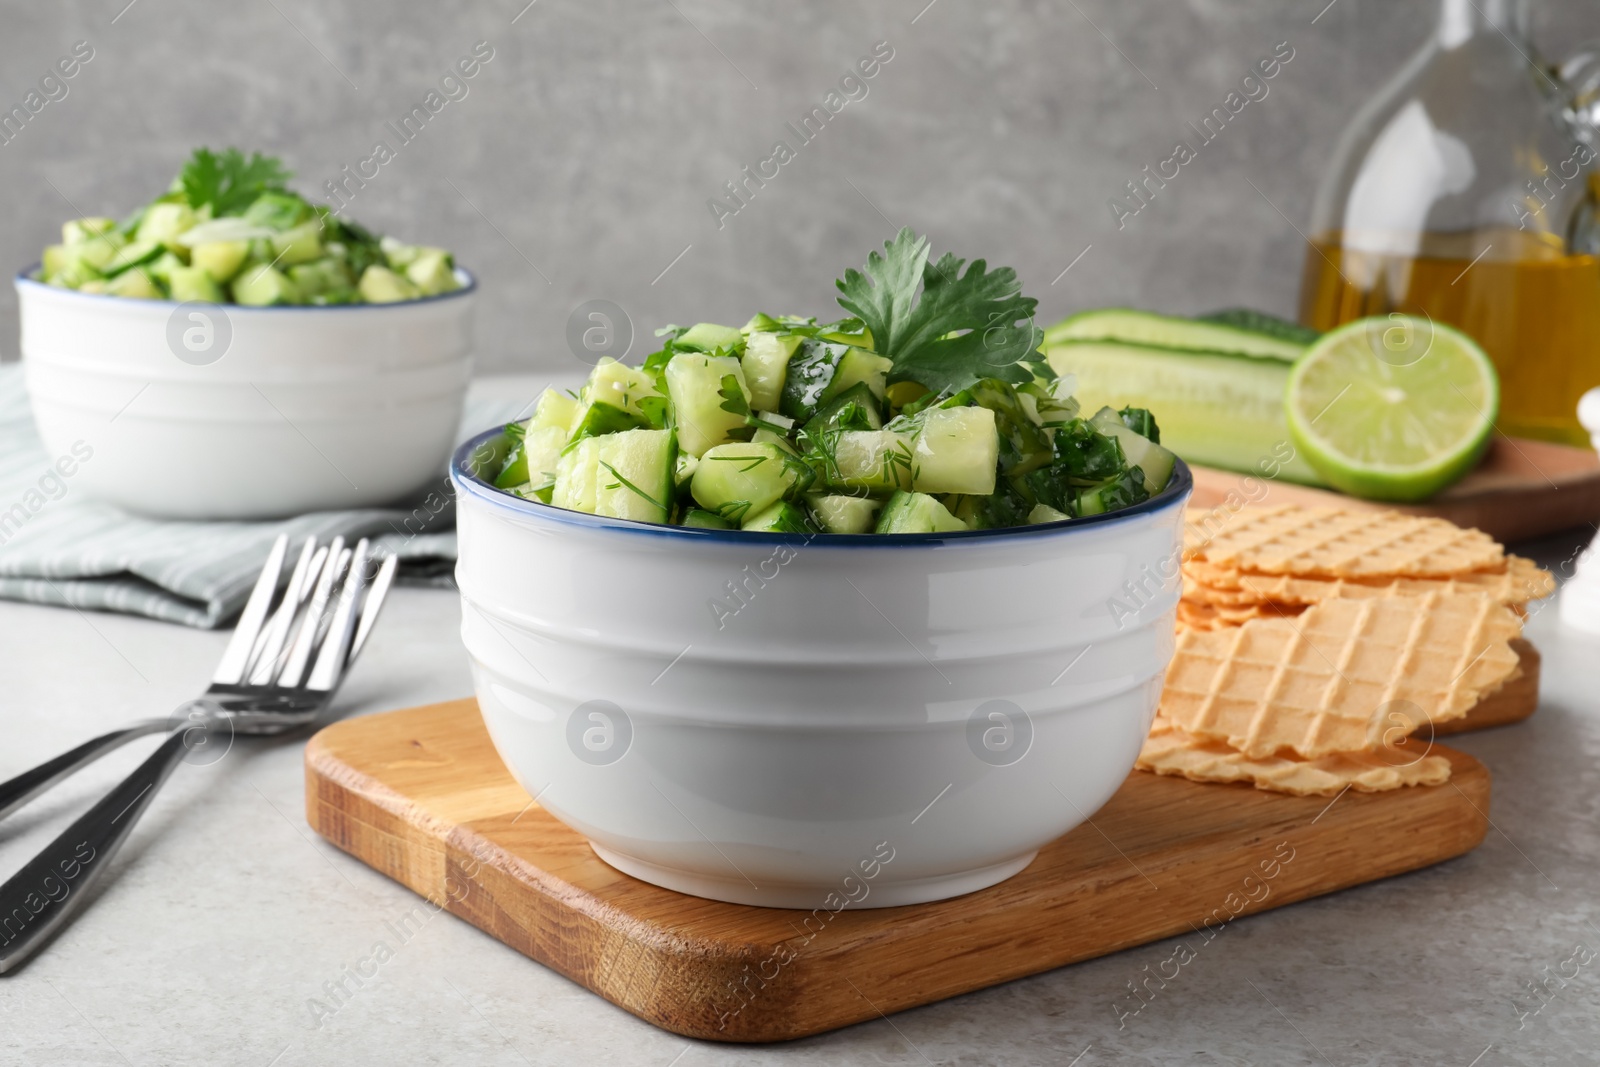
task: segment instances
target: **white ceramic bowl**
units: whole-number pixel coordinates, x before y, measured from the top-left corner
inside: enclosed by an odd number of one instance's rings
[[[459,270],[462,290],[402,304],[263,308],[140,300],[81,293],[45,285],[24,274],[16,279],[26,380],[39,433],[50,455],[82,455],[80,442],[92,451],[72,481],[89,494],[150,516],[187,519],[252,519],[396,502],[441,475],[458,428],[471,369],[473,278]]]
[[[462,629],[485,722],[506,765],[544,808],[588,838],[599,857],[632,876],[682,892],[739,903],[804,908],[893,906],[945,898],[988,886],[1022,870],[1042,846],[1091,816],[1124,781],[1148,732],[1173,646],[1183,508],[1193,480],[1180,462],[1172,486],[1151,501],[1117,514],[1012,530],[901,536],[794,536],[656,526],[565,511],[502,494],[469,472],[475,450],[492,448],[492,432],[463,445],[450,469],[457,493]]]

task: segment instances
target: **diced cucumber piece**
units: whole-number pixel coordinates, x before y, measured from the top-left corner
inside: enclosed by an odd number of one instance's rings
[[[691,495],[700,506],[731,521],[742,521],[765,510],[780,500],[794,497],[808,488],[813,478],[810,468],[777,445],[735,442],[715,446],[702,455],[691,482]]]
[[[191,249],[203,244],[223,242],[246,242],[253,239],[272,237],[274,233],[272,229],[235,216],[229,216],[197,223],[183,232],[176,243]]]
[[[1079,516],[1095,515],[1118,510],[1134,505],[1148,498],[1149,494],[1145,487],[1143,472],[1136,466],[1131,466],[1125,472],[1098,485],[1080,490],[1077,494],[1073,508]]]
[[[1109,308],[1082,312],[1067,319],[1045,332],[1046,347],[1070,341],[1107,341],[1194,351],[1203,351],[1292,363],[1304,352],[1307,344],[1284,338],[1279,331],[1266,331],[1218,321],[1203,321],[1122,308]]]
[[[922,426],[915,440],[911,470],[911,488],[920,493],[985,495],[993,494],[999,459],[999,440],[994,412],[984,407],[931,408],[921,416]]]
[[[69,273],[76,269],[80,271],[86,269],[96,276],[103,275],[125,242],[95,239],[80,243],[64,246],[64,264],[61,273]]]
[[[239,304],[249,306],[272,306],[298,303],[299,296],[292,282],[282,272],[265,265],[246,267],[232,282],[231,289],[234,300]]]
[[[363,298],[370,303],[390,303],[417,299],[421,295],[419,290],[406,278],[382,266],[374,264],[367,267],[363,272],[358,285],[358,290]]]
[[[68,260],[65,266],[54,274],[46,277],[47,284],[66,288],[79,289],[91,282],[103,281],[103,276],[99,270],[80,259],[73,258]]]
[[[727,402],[722,393],[725,379],[731,376],[748,404],[750,394],[738,359],[731,356],[713,356],[691,352],[676,354],[667,365],[664,373],[668,392],[676,415],[680,447],[694,456],[703,456],[707,450],[729,440],[731,431],[745,426],[745,415],[727,410],[723,405]]]
[[[86,217],[68,221],[62,225],[62,243],[68,245],[77,244],[114,234],[118,228],[116,220],[104,217]]]
[[[842,392],[820,407],[812,418],[805,424],[803,432],[806,437],[814,438],[830,430],[851,430],[880,429],[883,425],[880,399],[873,394],[864,382]]]
[[[459,287],[452,268],[452,261],[449,253],[431,248],[419,256],[406,269],[406,277],[416,285],[424,295],[435,295],[452,291]]]
[[[951,532],[968,529],[967,525],[954,516],[934,497],[920,493],[900,491],[890,497],[878,517],[875,532],[882,534]]]
[[[298,264],[287,268],[286,273],[297,289],[304,297],[319,295],[335,287],[333,280],[325,270],[320,260],[316,262]]]
[[[380,248],[389,267],[397,271],[402,271],[417,259],[423,249],[419,246],[406,244],[390,236],[386,236],[380,239]]]
[[[71,249],[65,244],[49,245],[44,249],[40,271],[40,277],[49,278],[60,273],[72,260]]]
[[[170,285],[170,281],[173,271],[188,266],[183,260],[170,251],[163,251],[160,255],[142,268],[148,274],[153,278]]]
[[[1165,488],[1171,476],[1175,459],[1174,453],[1126,426],[1118,412],[1105,406],[1090,421],[1100,433],[1117,438],[1128,465],[1138,467],[1143,471],[1146,491],[1153,495]]]
[[[164,252],[164,246],[159,243],[141,240],[132,242],[119,249],[108,261],[102,271],[109,276],[117,274],[132,267],[147,264],[159,257]]]
[[[893,366],[890,360],[860,348],[805,338],[788,361],[778,410],[784,415],[802,422],[809,421],[824,403],[855,385],[864,383],[879,400],[885,395],[887,372]]]
[[[107,284],[104,280],[96,279],[91,279],[84,282],[77,287],[78,291],[83,293],[97,295],[104,295],[108,293]]]
[[[686,527],[706,529],[729,530],[734,528],[732,524],[713,513],[700,508],[692,508],[685,513],[681,525]]]
[[[137,231],[137,241],[152,242],[178,248],[178,236],[199,222],[193,209],[187,204],[171,202],[159,202],[148,205]]]
[[[583,439],[565,451],[559,458],[551,501],[553,505],[570,510],[593,513],[596,504],[599,450],[600,438],[591,437]]]
[[[1326,484],[1292,444],[1283,402],[1290,366],[1277,360],[1170,350],[1121,344],[1080,342],[1050,347],[1048,361],[1059,374],[1075,374],[1084,406],[1141,407],[1156,413],[1161,425],[1163,445],[1187,461],[1311,485]]]
[[[1033,507],[1028,514],[1027,519],[1028,524],[1039,524],[1062,521],[1072,517],[1046,504],[1038,504]]]
[[[747,531],[803,534],[816,532],[805,511],[791,503],[784,501],[772,505],[760,513],[745,521],[741,528]]]
[[[824,435],[820,465],[823,479],[830,488],[886,492],[911,489],[914,436],[890,430],[870,431],[844,431]]]
[[[194,301],[213,303],[223,303],[226,296],[219,285],[201,268],[192,266],[180,267],[171,270],[168,281],[171,299],[181,302]]]
[[[596,365],[582,392],[583,401],[574,414],[570,434],[573,439],[612,433],[634,428],[660,427],[664,425],[666,402],[656,387],[654,376],[642,370],[607,358]]]
[[[750,394],[751,408],[766,411],[778,411],[789,360],[802,341],[801,336],[758,332],[748,337],[741,361]]]
[[[744,340],[744,334],[737,328],[710,323],[699,323],[692,326],[677,339],[674,346],[680,351],[697,351],[709,353],[719,349],[736,349]]]
[[[165,299],[165,295],[145,271],[141,269],[126,270],[105,283],[107,293],[116,296],[141,299]]]
[[[864,534],[873,532],[882,501],[871,498],[833,494],[820,494],[808,497],[807,502],[825,532],[843,534]]]
[[[681,497],[688,495],[693,476],[699,465],[700,459],[680,449],[677,455],[675,466],[674,478],[677,494]]]
[[[311,207],[300,197],[291,193],[264,192],[245,211],[243,216],[248,222],[270,228],[277,231],[287,231],[311,219],[313,212]]]
[[[670,509],[673,487],[674,461],[676,449],[675,434],[670,430],[634,429],[591,439],[597,442],[596,498],[594,510],[596,514],[644,522],[665,523]]]
[[[547,387],[540,396],[528,425],[528,429],[545,428],[557,428],[569,433],[576,420],[581,406],[578,400],[567,393]]]
[[[317,260],[323,256],[323,248],[321,240],[321,224],[313,220],[275,235],[270,239],[277,265],[284,268]]]

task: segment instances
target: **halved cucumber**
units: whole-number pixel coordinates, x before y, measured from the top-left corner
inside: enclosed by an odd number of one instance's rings
[[[751,408],[766,411],[778,411],[789,361],[802,340],[801,336],[758,332],[748,337],[741,361],[750,395]]]
[[[811,469],[777,444],[727,443],[710,448],[701,458],[691,481],[691,494],[700,506],[730,521],[741,522],[764,511],[779,500],[798,495],[808,488],[813,478]]]
[[[1071,341],[1108,341],[1185,350],[1214,352],[1291,363],[1303,353],[1307,344],[1285,338],[1281,332],[1243,326],[1237,317],[1229,321],[1204,321],[1123,308],[1108,308],[1082,312],[1063,321],[1045,332],[1045,347]]]
[[[731,431],[745,426],[745,414],[729,411],[723,405],[728,401],[722,395],[725,380],[731,376],[748,404],[750,395],[739,360],[731,356],[714,356],[690,352],[675,355],[665,368],[666,387],[676,414],[680,448],[692,455],[701,456],[709,449],[729,440]]]
[[[808,497],[807,502],[825,532],[841,534],[865,534],[873,531],[878,513],[884,502],[873,498],[833,494],[819,494]]]
[[[670,430],[634,429],[587,440],[597,440],[595,514],[654,523],[666,523],[670,508],[676,447],[675,434]]]
[[[966,524],[954,516],[935,498],[926,494],[911,492],[896,492],[884,506],[874,531],[881,534],[908,533],[951,532],[968,529]]]

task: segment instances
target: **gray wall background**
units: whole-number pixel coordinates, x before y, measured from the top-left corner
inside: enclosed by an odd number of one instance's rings
[[[1190,313],[1237,303],[1293,314],[1303,250],[1299,236],[1320,171],[1351,112],[1426,37],[1434,17],[1434,0],[1291,0],[907,0],[768,3],[696,0],[330,3],[311,0],[105,0],[40,3],[5,0],[0,35],[0,100],[9,109],[80,39],[96,55],[0,154],[0,261],[22,267],[77,212],[120,215],[161,190],[194,145],[236,145],[282,155],[315,200],[325,180],[368,156],[389,131],[478,40],[493,46],[494,58],[354,199],[349,214],[384,233],[450,247],[481,279],[479,367],[489,372],[573,368],[565,324],[579,303],[603,297],[624,307],[637,327],[636,358],[664,322],[742,321],[756,310],[834,315],[832,280],[904,224],[931,235],[935,249],[1016,267],[1046,324],[1078,308],[1115,303]],[[1296,56],[1213,144],[1119,233],[1105,203],[1146,164],[1154,164],[1282,41]],[[794,122],[882,39],[895,56],[852,102],[721,230],[705,203],[745,166],[766,158]],[[1600,31],[1592,0],[1546,0],[1538,38],[1554,54]],[[0,358],[17,359],[15,294],[0,292]]]

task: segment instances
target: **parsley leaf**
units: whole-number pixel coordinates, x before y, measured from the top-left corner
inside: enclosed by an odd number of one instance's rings
[[[965,262],[948,253],[930,265],[928,242],[907,228],[885,245],[885,254],[871,253],[864,272],[851,268],[835,284],[843,294],[837,302],[867,326],[877,352],[893,360],[890,382],[913,381],[937,393],[955,393],[986,377],[1019,384],[1031,380],[1044,333],[1032,323],[1037,301],[1023,296],[1014,269],[1004,267],[989,271],[984,260],[975,260],[961,273]]]
[[[240,213],[266,191],[283,192],[291,175],[277,158],[254,153],[247,159],[238,148],[227,148],[219,154],[203,147],[196,150],[180,172],[178,182],[190,206],[197,209],[210,203],[215,217]]]

